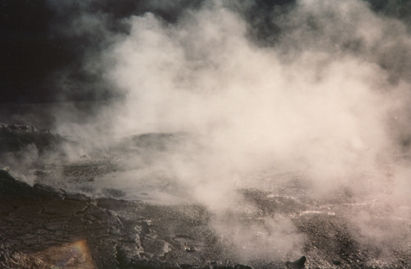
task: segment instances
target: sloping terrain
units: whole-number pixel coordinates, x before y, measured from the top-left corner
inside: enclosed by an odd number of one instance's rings
[[[297,182],[282,186],[282,191],[268,191],[251,188],[239,190],[243,202],[225,214],[217,215],[206,207],[189,199],[176,199],[185,194],[167,176],[149,173],[141,179],[132,182],[140,192],[132,195],[120,184],[107,184],[142,168],[141,164],[152,164],[165,150],[169,151],[186,140],[187,134],[146,134],[122,140],[107,153],[100,151],[97,155],[83,156],[76,160],[69,160],[59,150],[64,143],[71,143],[59,136],[30,127],[2,125],[0,135],[3,156],[14,156],[18,161],[26,146],[33,145],[40,149],[35,161],[28,163],[22,171],[0,170],[0,265],[4,268],[212,268],[348,268],[406,268],[411,265],[411,251],[404,244],[380,246],[365,240],[360,231],[361,227],[349,220],[352,215],[369,212],[371,221],[369,225],[377,231],[372,220],[379,220],[377,225],[397,225],[405,230],[411,226],[407,218],[380,222],[392,208],[373,200],[360,203],[346,190],[341,190],[332,200],[314,200],[303,195],[297,196],[288,193],[304,193],[304,185]],[[274,252],[263,259],[247,259],[243,256],[255,248],[270,250],[265,237],[271,237],[276,228],[270,229],[268,220],[273,220],[284,218],[291,220],[288,226],[295,226],[295,230],[287,230],[281,234],[284,244],[297,234],[302,239],[298,247],[301,251],[288,258],[291,262]],[[138,162],[127,162],[131,155],[146,155],[151,157],[141,157]],[[58,157],[51,160],[44,155],[52,149]],[[227,227],[228,232],[221,234],[217,227]],[[253,207],[251,211],[243,210],[246,206]],[[408,240],[406,233],[402,239]]]

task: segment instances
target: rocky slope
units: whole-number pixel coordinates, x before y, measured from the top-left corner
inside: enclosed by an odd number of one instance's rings
[[[330,200],[322,201],[310,199],[309,197],[288,195],[283,191],[248,189],[239,190],[245,205],[254,208],[249,212],[234,208],[220,223],[229,229],[241,231],[236,235],[242,240],[253,240],[240,232],[249,232],[255,225],[263,227],[266,220],[284,216],[289,220],[303,240],[299,247],[303,251],[288,259],[296,261],[290,263],[275,254],[264,259],[248,259],[246,263],[231,239],[220,235],[215,227],[216,216],[204,206],[189,200],[175,203],[158,203],[147,193],[155,188],[160,189],[165,193],[183,195],[176,187],[171,185],[167,177],[157,177],[153,174],[132,183],[140,188],[140,196],[134,198],[128,195],[127,190],[113,184],[109,186],[104,185],[104,180],[116,183],[115,176],[127,175],[130,169],[140,169],[139,164],[150,165],[166,150],[171,152],[175,146],[184,142],[185,134],[147,134],[128,138],[109,149],[110,153],[100,151],[97,155],[82,156],[76,161],[69,161],[59,149],[67,140],[57,135],[31,127],[2,125],[0,129],[0,148],[4,163],[12,157],[18,158],[27,146],[34,145],[39,152],[23,171],[0,169],[0,268],[176,268],[331,268],[408,268],[411,264],[411,251],[405,243],[385,245],[371,244],[360,232],[360,227],[350,220],[353,215],[365,212],[379,223],[368,223],[376,231],[395,224],[405,232],[411,225],[406,217],[394,221],[386,213],[394,209],[374,201],[356,202],[356,198],[343,189]],[[305,186],[296,182],[284,187],[288,192],[303,193]],[[148,155],[135,164],[126,161],[133,155]],[[264,249],[263,239],[249,244]],[[50,156],[59,156],[51,161],[45,157],[48,151],[55,152]],[[255,239],[262,235],[261,231],[257,231]],[[401,238],[408,240],[407,233]]]

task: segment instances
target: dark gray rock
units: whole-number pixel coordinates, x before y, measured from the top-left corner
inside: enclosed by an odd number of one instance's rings
[[[43,262],[43,261],[37,258],[26,255],[20,252],[14,250],[1,244],[0,247],[0,268],[9,269],[7,268],[14,269],[50,269],[51,265]]]
[[[94,200],[81,195],[72,194],[46,186],[38,184],[33,186],[15,179],[6,171],[0,169],[0,233],[3,244],[8,247],[0,250],[1,255],[8,255],[14,259],[21,259],[20,263],[31,263],[32,268],[43,268],[41,264],[63,265],[67,268],[75,268],[81,263],[84,268],[114,269],[119,268],[181,268],[178,264],[191,264],[200,268],[210,268],[206,261],[212,259],[219,259],[218,250],[222,248],[215,239],[210,239],[211,234],[208,225],[209,216],[203,208],[196,206],[165,206],[144,204],[136,201],[125,201],[108,198]],[[184,236],[206,249],[197,251],[193,257],[191,251],[186,251],[187,246],[177,240],[173,240],[176,236],[172,229],[178,230],[195,231],[196,235]],[[216,265],[211,268],[234,268],[233,265]],[[12,249],[16,253],[25,253],[20,255],[10,256],[8,249]],[[195,220],[186,214],[187,211],[195,212]],[[207,252],[207,248],[217,250],[213,252]],[[75,251],[81,251],[78,255],[71,254]]]
[[[17,152],[23,149],[30,144],[35,145],[37,149],[41,152],[48,149],[56,149],[65,139],[59,135],[50,133],[48,130],[40,130],[33,126],[21,125],[10,124],[0,123],[0,153],[11,152]]]
[[[289,262],[288,260],[285,264],[288,269],[303,269],[304,267],[304,265],[306,261],[306,257],[304,256],[301,257],[301,258],[293,262]]]

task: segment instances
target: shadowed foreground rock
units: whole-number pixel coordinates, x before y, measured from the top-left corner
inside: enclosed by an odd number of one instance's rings
[[[68,193],[38,184],[32,186],[16,180],[6,171],[0,169],[0,234],[3,245],[0,249],[0,268],[81,268],[85,269],[100,268],[191,268],[203,268],[207,263],[214,264],[206,258],[217,257],[222,248],[216,244],[210,245],[215,238],[205,227],[208,215],[201,207],[184,208],[185,215],[191,210],[196,219],[181,216],[181,208],[172,209],[140,203],[109,199],[93,200],[83,195]],[[196,251],[184,238],[189,236],[183,233],[188,227],[204,240],[203,251]],[[163,231],[162,236],[157,235],[164,227],[152,227],[153,223],[160,223],[162,220],[168,227],[174,227],[172,234]],[[216,264],[212,268],[251,268],[243,265]]]
[[[306,258],[307,257],[303,256],[301,258],[293,262],[291,262],[287,261],[285,265],[286,265],[286,268],[291,269],[303,269],[304,267],[305,261],[306,263]]]
[[[45,263],[41,260],[37,258],[29,256],[11,249],[12,248],[5,247],[4,245],[0,245],[0,268],[22,268],[43,269],[47,269],[51,268],[51,265]]]

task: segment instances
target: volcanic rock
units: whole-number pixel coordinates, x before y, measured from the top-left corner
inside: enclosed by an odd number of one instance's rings
[[[16,152],[23,149],[29,145],[35,145],[38,150],[43,151],[47,149],[55,148],[62,142],[66,140],[59,135],[50,133],[50,131],[46,130],[40,130],[33,126],[24,125],[20,125],[0,123],[0,153],[11,152]]]
[[[306,263],[306,258],[307,257],[303,256],[301,258],[293,262],[291,262],[287,261],[286,264],[285,264],[288,269],[303,269],[304,267],[305,261]]]
[[[108,198],[94,200],[80,194],[70,194],[64,191],[38,184],[33,186],[15,179],[6,170],[0,170],[0,233],[3,245],[0,249],[0,256],[5,268],[45,268],[46,264],[61,268],[106,269],[127,268],[180,268],[179,263],[185,264],[192,263],[193,268],[210,268],[205,261],[210,258],[219,259],[209,250],[221,248],[218,244],[210,245],[201,242],[202,249],[194,254],[185,251],[186,245],[172,239],[170,228],[196,231],[197,235],[192,239],[196,244],[210,232],[206,227],[208,216],[202,208],[197,207],[185,208],[150,205],[134,201],[125,201]],[[190,211],[196,211],[196,222],[186,214]],[[213,268],[233,268],[240,265],[213,266]],[[8,264],[19,264],[20,267],[13,267]]]

